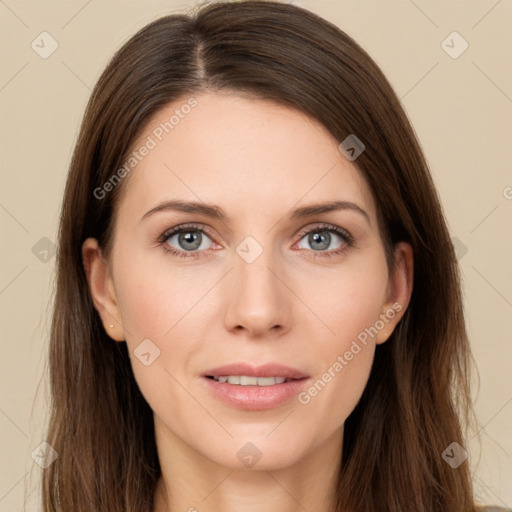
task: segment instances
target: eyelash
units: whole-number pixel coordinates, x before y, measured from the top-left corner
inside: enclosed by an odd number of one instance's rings
[[[199,258],[198,254],[205,251],[187,252],[178,250],[169,246],[166,242],[174,235],[178,233],[195,231],[200,232],[213,239],[213,236],[205,225],[199,224],[185,224],[171,229],[165,232],[159,237],[158,242],[166,253],[169,253],[176,257],[183,258]],[[327,224],[323,224],[318,226],[304,230],[299,233],[299,240],[311,233],[325,231],[339,235],[346,245],[345,247],[329,251],[311,251],[315,253],[315,257],[327,258],[337,256],[351,247],[355,246],[355,241],[351,234],[345,230],[336,226]],[[302,251],[309,249],[298,249]]]

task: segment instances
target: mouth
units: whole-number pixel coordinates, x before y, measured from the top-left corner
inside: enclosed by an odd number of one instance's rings
[[[202,375],[203,380],[214,397],[229,406],[248,410],[262,410],[274,408],[287,403],[303,389],[309,379],[308,375],[298,370],[280,365],[271,364],[255,367],[242,363],[209,370]]]

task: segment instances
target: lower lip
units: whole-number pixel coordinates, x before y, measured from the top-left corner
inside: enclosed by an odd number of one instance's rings
[[[293,397],[298,395],[304,387],[308,378],[293,380],[284,383],[267,386],[247,385],[234,385],[227,383],[222,383],[204,376],[203,379],[211,392],[219,399],[228,405],[238,408],[249,410],[264,410],[273,408],[281,405],[287,402]]]

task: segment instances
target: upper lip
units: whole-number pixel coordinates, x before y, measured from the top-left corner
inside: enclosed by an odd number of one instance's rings
[[[270,363],[258,366],[254,366],[241,362],[217,367],[204,372],[203,376],[219,377],[220,376],[242,376],[265,377],[283,377],[289,379],[298,379],[307,378],[308,375],[296,369],[275,363]]]

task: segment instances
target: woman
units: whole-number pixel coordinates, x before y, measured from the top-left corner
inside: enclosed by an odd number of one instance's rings
[[[45,511],[173,511],[255,510],[475,512],[463,432],[472,417],[468,382],[469,354],[456,259],[437,193],[418,142],[393,90],[373,60],[343,31],[302,8],[275,2],[250,1],[207,5],[194,16],[168,15],[144,27],[116,53],[97,83],[87,108],[68,176],[61,216],[56,292],[50,354],[53,406],[47,441],[59,455],[42,476]]]

